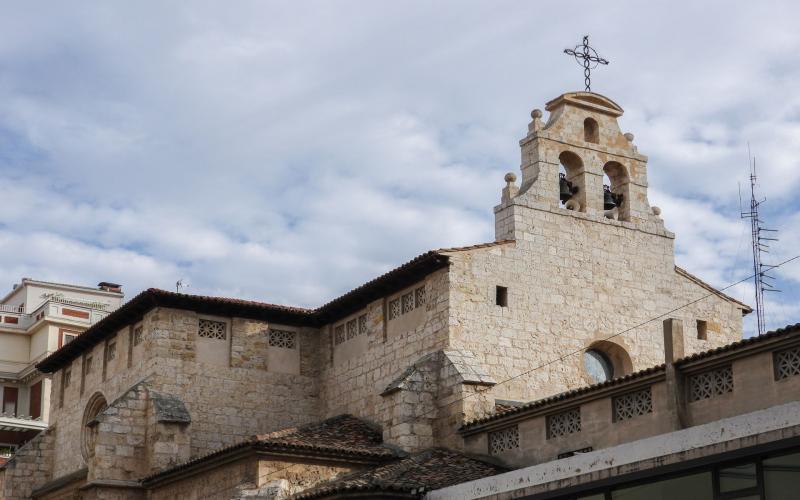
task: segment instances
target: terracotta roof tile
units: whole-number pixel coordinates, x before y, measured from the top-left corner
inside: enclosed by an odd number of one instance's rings
[[[276,449],[283,450],[294,449],[331,451],[346,454],[365,455],[388,458],[397,456],[395,452],[382,444],[383,440],[381,431],[361,419],[345,414],[317,423],[297,428],[289,429],[254,437],[259,449]]]
[[[439,448],[436,448],[420,452],[402,459],[364,471],[360,471],[317,486],[293,496],[296,500],[319,499],[335,495],[338,498],[349,493],[361,494],[371,492],[388,492],[405,493],[410,498],[417,498],[427,491],[507,472],[507,468],[480,460],[455,451]]]
[[[245,448],[289,455],[300,453],[304,455],[317,454],[320,458],[331,457],[340,457],[365,459],[373,463],[380,463],[397,458],[401,455],[393,449],[383,445],[381,431],[362,420],[350,415],[344,414],[315,423],[299,427],[286,429],[268,434],[254,436],[247,440],[228,446],[143,478],[142,483],[150,483],[202,464],[214,458],[234,453]]]

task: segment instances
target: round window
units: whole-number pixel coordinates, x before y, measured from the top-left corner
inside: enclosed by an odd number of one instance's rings
[[[614,374],[613,366],[605,354],[592,348],[584,353],[584,368],[594,383],[601,383],[609,380],[613,378]]]

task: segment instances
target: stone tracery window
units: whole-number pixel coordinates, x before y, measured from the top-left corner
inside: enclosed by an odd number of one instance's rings
[[[733,392],[734,383],[732,373],[732,368],[730,365],[725,367],[701,373],[694,375],[689,378],[689,398],[691,402],[713,398],[728,393]]]
[[[295,349],[297,345],[296,332],[292,331],[275,329],[269,329],[269,341],[268,343],[270,347],[275,347],[287,349]]]
[[[581,423],[580,408],[575,408],[564,412],[548,416],[547,419],[547,439],[559,437],[582,431],[581,430]]]
[[[415,307],[414,298],[414,292],[403,294],[402,299],[402,313],[405,314],[412,311]]]
[[[226,329],[226,323],[221,321],[216,321],[205,319],[199,319],[198,336],[204,338],[218,340],[227,340]]]
[[[488,440],[489,451],[491,455],[496,455],[500,453],[514,449],[518,449],[520,446],[519,429],[517,425],[489,433]]]
[[[143,339],[143,327],[144,326],[140,325],[134,328],[133,337],[133,342],[134,346],[136,346],[142,343]]]
[[[613,403],[613,420],[617,422],[631,419],[635,417],[645,415],[653,412],[652,392],[650,386],[645,389],[627,394],[614,398]]]
[[[800,375],[800,347],[791,349],[775,353],[774,357],[775,375],[776,380],[787,378],[798,375]]]
[[[394,319],[400,316],[401,312],[400,299],[395,299],[389,302],[389,308],[388,315],[390,320]]]
[[[345,341],[344,330],[344,324],[334,327],[334,344],[337,345],[341,344]]]

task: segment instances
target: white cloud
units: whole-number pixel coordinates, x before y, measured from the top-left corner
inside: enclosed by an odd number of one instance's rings
[[[743,278],[749,271],[747,227],[739,218],[737,182],[747,182],[747,141],[757,157],[767,220],[782,231],[775,256],[791,255],[800,226],[794,194],[800,186],[800,98],[794,89],[800,72],[785,56],[800,46],[795,23],[799,8],[791,3],[729,5],[723,2],[620,2],[590,7],[581,2],[453,2],[265,4],[253,1],[228,5],[153,3],[36,6],[28,3],[8,6],[0,19],[0,192],[4,204],[0,254],[8,263],[0,277],[10,284],[22,275],[87,283],[103,279],[123,282],[129,295],[147,286],[171,287],[178,278],[188,278],[195,293],[226,294],[301,305],[317,305],[430,248],[479,242],[493,238],[492,207],[498,200],[503,173],[519,169],[517,141],[525,132],[529,113],[560,93],[582,87],[582,71],[560,51],[587,33],[611,64],[594,72],[593,88],[619,102],[627,111],[620,121],[650,160],[651,197],[677,235],[677,262],[718,286]],[[788,266],[779,275],[787,290],[768,310],[790,309],[800,277],[800,266]]]

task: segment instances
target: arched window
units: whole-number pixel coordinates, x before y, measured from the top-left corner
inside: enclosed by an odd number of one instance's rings
[[[589,349],[584,354],[584,369],[594,383],[601,383],[610,380],[614,377],[614,371],[612,363],[603,352],[595,349]]]
[[[87,404],[82,420],[81,439],[81,451],[83,458],[87,461],[93,456],[98,428],[97,416],[107,408],[107,403],[105,398],[101,393],[97,392],[92,396]]]
[[[600,341],[592,344],[583,354],[583,366],[584,372],[590,383],[600,383],[605,382],[614,378],[626,375],[632,373],[632,362],[626,350],[618,344],[608,341]]]
[[[612,161],[605,164],[603,168],[603,200],[604,204],[603,208],[606,212],[606,217],[624,221],[630,220],[630,184],[627,169],[621,164],[615,161]]]
[[[599,142],[599,126],[596,120],[592,118],[586,118],[584,121],[584,139],[586,142],[597,143]]]
[[[559,177],[558,181],[560,206],[570,210],[581,211],[585,211],[584,174],[583,162],[577,154],[567,151],[563,151],[559,156],[560,167],[559,168]]]

